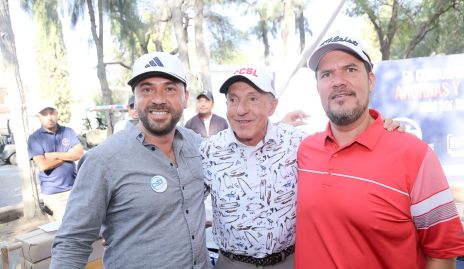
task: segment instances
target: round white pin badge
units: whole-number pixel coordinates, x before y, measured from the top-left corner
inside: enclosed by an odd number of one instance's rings
[[[164,192],[167,188],[167,181],[165,177],[159,175],[155,175],[151,180],[151,184],[150,182],[151,187],[154,191],[159,193]]]

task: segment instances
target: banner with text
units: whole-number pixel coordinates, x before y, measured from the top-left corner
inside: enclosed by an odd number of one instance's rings
[[[380,110],[384,118],[395,118],[406,126],[407,131],[415,134],[430,145],[437,155],[451,183],[464,183],[464,58],[464,54],[451,55],[378,62],[374,71],[377,78],[376,85],[371,101],[372,107]]]

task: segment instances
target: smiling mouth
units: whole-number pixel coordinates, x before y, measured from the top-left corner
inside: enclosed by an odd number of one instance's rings
[[[236,120],[237,123],[242,124],[247,124],[253,122],[250,120]]]
[[[332,100],[339,98],[347,97],[351,96],[355,96],[354,95],[353,93],[337,93],[339,94],[335,94],[332,96],[331,97]]]
[[[165,115],[169,113],[166,111],[149,111],[150,114],[159,115]]]

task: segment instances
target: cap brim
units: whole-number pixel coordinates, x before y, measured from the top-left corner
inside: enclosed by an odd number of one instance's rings
[[[368,63],[372,68],[374,66],[367,55],[363,50],[363,52],[365,56],[364,58],[363,56],[358,54],[358,52],[348,46],[343,45],[338,43],[331,43],[320,48],[313,53],[310,58],[308,62],[308,66],[311,70],[316,71],[320,61],[324,56],[326,54],[329,52],[336,50],[344,51],[358,58],[363,61]]]
[[[36,113],[39,114],[45,110],[48,109],[52,109],[56,111],[57,111],[57,108],[54,106],[46,106],[40,109],[38,109]]]
[[[356,54],[356,52],[352,49],[346,46],[336,43],[331,43],[320,48],[313,53],[310,58],[308,62],[308,66],[311,70],[316,71],[317,68],[322,57],[329,52],[334,50],[338,50],[349,51]]]
[[[133,78],[128,81],[128,85],[133,89],[140,81],[150,77],[161,77],[171,79],[175,81],[178,81],[186,85],[186,81],[183,79],[175,75],[157,71],[150,71],[152,72],[147,72],[139,75]]]
[[[219,91],[220,91],[220,93],[226,94],[231,84],[232,84],[238,81],[242,81],[247,83],[257,90],[263,92],[269,92],[264,90],[263,90],[254,83],[251,80],[244,76],[240,75],[234,75],[225,81],[222,85]]]
[[[209,100],[213,100],[213,98],[209,96],[204,94],[201,94],[197,96],[196,99],[199,99],[200,97],[204,97],[208,99]]]

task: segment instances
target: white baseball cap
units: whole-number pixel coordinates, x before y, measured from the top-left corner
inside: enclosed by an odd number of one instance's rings
[[[35,104],[34,109],[34,113],[37,114],[38,114],[44,110],[48,108],[50,108],[56,110],[57,110],[56,106],[54,102],[49,100],[45,100],[40,102],[39,102]]]
[[[232,73],[232,75],[224,82],[220,88],[220,93],[226,94],[231,84],[232,84],[238,81],[242,81],[247,83],[256,88],[262,91],[270,93],[275,97],[276,95],[275,90],[273,84],[273,79],[270,74],[261,68],[251,67],[241,67]]]
[[[326,40],[322,42],[319,46],[313,53],[309,59],[308,64],[309,68],[316,72],[316,70],[322,57],[328,52],[336,50],[340,50],[354,53],[354,54],[359,56],[362,60],[366,62],[373,68],[373,65],[368,54],[365,51],[361,43],[353,38],[346,36],[341,36],[337,35]]]
[[[145,54],[135,60],[133,67],[132,73],[132,77],[127,83],[134,89],[135,85],[140,81],[148,77],[159,75],[166,75],[170,77],[180,81],[186,85],[186,73],[179,58],[175,56],[165,52],[155,52],[151,53]]]

